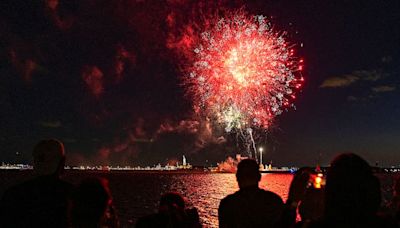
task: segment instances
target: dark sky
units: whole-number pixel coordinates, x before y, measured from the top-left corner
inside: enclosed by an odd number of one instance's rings
[[[305,61],[305,86],[297,96],[296,109],[284,113],[276,119],[275,125],[259,144],[267,148],[263,157],[277,165],[313,165],[319,160],[324,165],[338,152],[355,152],[366,158],[371,164],[400,165],[400,104],[399,100],[400,72],[400,4],[399,0],[327,1],[314,0],[300,1],[279,0],[202,2],[179,0],[162,1],[126,0],[50,0],[44,1],[4,0],[0,4],[0,162],[29,162],[32,147],[39,140],[45,138],[58,138],[65,143],[69,164],[119,164],[126,165],[163,163],[177,159],[185,154],[190,162],[198,164],[213,163],[236,153],[234,137],[228,136],[209,124],[193,117],[191,102],[182,85],[182,68],[190,63],[182,50],[193,45],[185,36],[208,15],[219,10],[244,8],[251,14],[262,14],[269,17],[275,29],[288,31],[287,39],[295,45],[298,53]]]

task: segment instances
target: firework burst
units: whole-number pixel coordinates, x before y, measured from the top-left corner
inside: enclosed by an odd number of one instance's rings
[[[209,29],[201,33],[198,44],[194,50],[194,63],[189,69],[189,75],[184,79],[190,94],[194,99],[195,109],[205,113],[209,117],[216,119],[219,123],[223,123],[227,132],[233,129],[242,129],[250,127],[268,128],[276,115],[280,115],[282,111],[291,106],[297,89],[301,87],[303,78],[299,77],[302,66],[302,60],[294,57],[294,51],[287,43],[284,38],[285,34],[276,32],[272,29],[270,24],[264,16],[249,16],[241,10],[232,13],[228,13],[226,17],[209,20]]]

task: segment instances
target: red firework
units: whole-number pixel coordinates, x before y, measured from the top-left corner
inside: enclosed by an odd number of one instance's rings
[[[215,18],[209,21],[212,26],[201,34],[199,43],[194,50],[194,63],[189,70],[190,74],[184,79],[189,92],[194,98],[194,103],[197,110],[205,112],[207,116],[215,118],[226,125],[226,130],[229,131],[234,128],[252,127],[253,126],[267,128],[271,123],[275,116],[281,114],[283,110],[291,105],[295,95],[295,91],[301,87],[304,78],[299,76],[302,69],[302,61],[294,57],[294,51],[287,43],[284,38],[284,33],[274,32],[264,16],[250,16],[241,11],[236,11],[223,18]]]

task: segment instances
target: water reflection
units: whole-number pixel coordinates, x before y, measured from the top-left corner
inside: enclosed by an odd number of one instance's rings
[[[293,176],[292,174],[274,174],[268,173],[270,174],[263,174],[259,186],[264,189],[274,192],[280,196],[281,196],[285,202],[288,196],[289,187]]]
[[[236,180],[235,174],[188,174],[186,175],[175,175],[171,176],[171,182],[167,186],[166,191],[176,191],[185,196],[190,204],[197,207],[203,223],[206,227],[216,227],[218,224],[218,208],[220,200],[226,196],[233,193],[238,190],[238,186]],[[286,200],[290,183],[293,175],[287,174],[263,174],[260,183],[260,188],[272,191],[276,193]]]

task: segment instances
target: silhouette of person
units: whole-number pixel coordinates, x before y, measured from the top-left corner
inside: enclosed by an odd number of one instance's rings
[[[241,161],[238,165],[236,176],[237,181],[239,186],[239,190],[233,194],[229,195],[221,200],[218,211],[219,223],[219,227],[245,227],[249,228],[254,227],[278,227],[284,211],[284,204],[280,196],[270,191],[266,191],[259,188],[258,184],[261,178],[261,175],[259,171],[259,166],[255,160],[249,159]]]
[[[378,179],[373,175],[372,170],[368,163],[356,154],[348,153],[338,155],[331,163],[330,169],[328,171],[325,189],[325,208],[322,221],[315,223],[314,227],[397,227],[392,221],[386,221],[376,215],[381,202],[380,184]]]
[[[59,177],[63,170],[65,161],[64,146],[60,141],[53,139],[41,141],[35,146],[32,153],[33,157],[34,178],[8,189],[3,195],[0,206],[1,227],[68,227],[67,216],[68,197],[72,189],[72,185],[60,179]]]
[[[320,188],[320,189],[315,188],[312,186],[305,191],[304,198],[302,199],[300,204],[298,208],[298,211],[301,218],[301,221],[297,223],[295,227],[308,227],[306,226],[314,221],[317,221],[321,219],[323,215],[324,205],[324,189]]]
[[[299,214],[301,218],[301,221],[297,222],[294,227],[307,227],[310,222],[317,220],[322,216],[324,207],[323,206],[323,196],[324,192],[323,185],[319,184],[318,187],[315,184],[315,179],[317,176],[315,173],[316,170],[309,167],[303,167],[298,170],[294,176],[289,191],[289,196],[286,205],[287,207],[293,209],[288,211],[293,215],[290,215],[296,217],[296,209],[298,209]],[[320,171],[320,167],[316,169]]]
[[[181,195],[177,193],[170,192],[163,195],[160,200],[160,204],[158,213],[141,218],[137,221],[136,226],[137,228],[152,227],[189,227],[193,228],[197,227],[201,227],[198,213],[196,208],[186,209],[185,206],[185,201]]]
[[[87,178],[82,181],[76,189],[72,195],[72,202],[70,210],[70,215],[72,227],[119,227],[119,223],[112,204],[111,192],[110,192],[107,180],[98,178]]]

